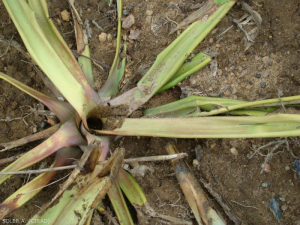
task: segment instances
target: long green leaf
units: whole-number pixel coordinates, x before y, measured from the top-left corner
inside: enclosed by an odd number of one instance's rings
[[[42,190],[44,186],[48,184],[57,173],[59,171],[50,171],[52,172],[47,172],[40,175],[35,178],[23,186],[6,199],[3,203],[0,204],[0,219],[1,219],[13,211],[19,208],[36,195]],[[79,148],[71,147],[69,148],[65,148],[58,151],[56,155],[55,161],[51,167],[58,167],[62,166],[67,165],[73,162],[73,159],[78,159],[81,154],[81,150]]]
[[[18,81],[13,78],[6,75],[0,72],[0,78],[8,82],[27,94],[41,102],[48,107],[51,111],[55,113],[62,123],[68,120],[75,112],[71,105],[70,104],[50,97]]]
[[[190,54],[226,14],[235,3],[237,1],[233,0],[229,2],[227,2],[220,6],[213,4],[209,11],[208,10],[207,15],[192,24],[174,41],[162,52],[158,56],[155,62],[151,68],[138,83],[137,87],[110,101],[111,105],[127,104],[129,107],[129,114],[146,102],[162,88],[169,81],[170,81],[175,74]]]
[[[55,26],[52,20],[49,15],[47,4],[46,0],[29,0],[29,5],[33,10],[36,14],[37,20],[41,28],[47,39],[60,58],[74,77],[81,85],[85,91],[87,95],[91,98],[96,102],[99,100],[96,93],[89,84],[85,76],[75,58],[68,46]]]
[[[190,26],[174,41],[162,52],[158,56],[155,62],[148,72],[144,76],[138,83],[138,87],[149,95],[152,96],[171,79],[191,53],[219,22],[227,13],[233,5],[234,5],[235,1],[231,1],[226,3],[221,6],[214,5],[210,10],[206,16],[205,20],[200,20],[194,23]]]
[[[122,7],[122,0],[117,0],[117,10],[118,28],[117,35],[116,52],[114,60],[107,79],[103,87],[98,92],[100,96],[105,98],[118,95],[119,89],[118,91],[119,83],[121,80],[124,74],[125,68],[126,58],[121,59],[120,54],[121,54],[120,50],[121,40],[121,27]],[[126,54],[126,43],[124,43],[124,51]]]
[[[197,96],[189,96],[185,98],[168,104],[167,104],[146,110],[144,113],[146,117],[193,117],[210,116],[224,113],[234,115],[265,115],[272,112],[276,110],[276,106],[280,106],[285,105],[285,106],[300,105],[300,96],[294,96],[279,98],[263,100],[251,102],[244,101],[232,99],[222,98],[207,97]]]
[[[243,115],[247,115],[251,114],[252,115],[256,113],[259,115],[265,115],[275,110],[275,107],[266,107],[261,109],[259,108],[252,110],[246,110],[237,112],[229,110],[231,106],[235,106],[239,105],[240,106],[249,102],[239,100],[223,98],[206,97],[198,96],[189,96],[185,98],[168,104],[167,104],[146,110],[143,114],[147,117],[191,117],[191,114],[196,117],[202,115],[203,111],[209,111],[216,110],[221,108],[225,108],[227,109],[226,113],[237,115],[239,112]]]
[[[142,207],[146,204],[147,200],[145,195],[142,190],[140,186],[134,179],[131,174],[122,169],[120,169],[118,179],[118,183],[126,196],[129,200],[131,204],[141,207]]]
[[[53,134],[60,128],[61,124],[57,124],[49,128],[33,134],[7,143],[1,143],[0,146],[0,152],[2,152],[18,147],[23,145],[37,140],[44,139],[49,137]]]
[[[41,10],[36,9],[39,13],[35,13],[30,7],[26,1],[10,0],[3,0],[4,4],[21,36],[22,39],[28,51],[34,60],[54,84],[62,93],[64,96],[76,110],[84,121],[88,112],[95,107],[99,100],[96,93],[86,87],[88,87],[88,83],[83,76],[75,76],[78,72],[77,67],[79,67],[79,71],[82,73],[77,61],[68,64],[64,58],[69,56],[59,53],[64,49],[59,47],[57,39],[54,41],[55,34],[51,30],[49,25],[43,23],[45,15],[41,15]],[[44,0],[41,5],[46,11]],[[42,29],[39,23],[43,24],[45,27]]]
[[[78,62],[88,82],[91,86],[94,84],[94,78],[92,68],[92,62],[90,58],[91,57],[88,43],[87,28],[85,28],[83,24],[79,14],[74,4],[76,0],[70,0],[68,1],[71,7],[72,11],[72,15],[73,17],[75,34],[77,47],[77,51],[80,55],[78,58]]]
[[[121,121],[122,125],[120,127],[113,130],[93,130],[93,132],[100,134],[108,134],[124,136],[150,136],[159,137],[182,138],[252,138],[275,137],[300,136],[300,115],[292,114],[276,114],[278,115],[245,117],[236,117],[232,116],[224,117],[211,117],[189,118],[146,118],[130,119],[128,118]],[[104,124],[107,122],[103,119]]]
[[[125,200],[122,192],[118,184],[119,183],[114,182],[112,185],[112,186],[108,192],[108,196],[113,206],[115,212],[117,216],[118,220],[121,225],[133,225],[134,223],[132,219],[131,215],[129,211]]]
[[[91,210],[95,208],[104,197],[108,191],[111,186],[111,181],[109,177],[100,178],[96,177],[92,182],[85,187],[77,195],[73,196],[71,200],[65,207],[61,212],[57,218],[56,217],[55,225],[65,225],[67,221],[67,223],[74,225],[83,225],[88,217]]]
[[[82,137],[77,128],[74,118],[68,121],[64,124],[61,127],[58,131],[45,141],[25,154],[2,170],[1,172],[18,171],[28,167],[44,159],[60,149],[65,147],[76,146],[85,144],[85,140]],[[12,175],[7,174],[5,175],[0,175],[0,184],[1,184]]]
[[[89,180],[89,174],[85,174],[87,175],[79,175],[74,182],[74,184],[71,189],[64,191],[63,195],[60,197],[59,201],[48,209],[43,214],[39,215],[37,214],[31,218],[27,224],[45,224],[42,222],[47,221],[49,225],[57,224],[56,223],[56,221],[59,216],[63,210],[68,204],[79,192],[86,184],[86,180]]]
[[[187,77],[191,75],[204,67],[209,63],[210,63],[211,59],[208,55],[205,54],[200,52],[189,61],[185,62],[179,69],[175,74],[158,92],[161,92],[175,86],[176,85]]]

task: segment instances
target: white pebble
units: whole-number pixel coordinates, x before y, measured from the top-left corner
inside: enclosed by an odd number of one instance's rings
[[[237,156],[238,154],[238,152],[236,148],[234,147],[230,149],[230,151],[233,155]]]
[[[61,13],[61,16],[64,21],[70,21],[70,14],[67,10],[63,10]]]
[[[107,39],[107,34],[105,33],[101,33],[99,36],[100,43],[101,42],[105,42]]]
[[[152,16],[153,12],[152,10],[146,10],[146,15],[148,16]]]

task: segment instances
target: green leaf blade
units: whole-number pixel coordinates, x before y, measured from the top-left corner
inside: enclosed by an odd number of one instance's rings
[[[257,138],[299,136],[300,134],[300,115],[288,114],[276,114],[278,115],[245,117],[238,117],[234,116],[230,117],[211,117],[189,118],[154,118],[146,119],[142,118],[136,119],[125,119],[121,127],[114,130],[92,130],[99,134],[108,134],[124,136],[149,136],[158,137],[181,138]]]

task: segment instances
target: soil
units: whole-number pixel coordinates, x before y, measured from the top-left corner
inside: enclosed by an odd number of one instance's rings
[[[183,81],[179,86],[153,97],[143,108],[149,108],[177,100],[189,94],[208,96],[219,94],[225,89],[221,97],[252,101],[259,99],[274,98],[299,94],[300,74],[300,4],[298,0],[279,1],[265,0],[249,0],[249,5],[261,15],[262,21],[258,35],[249,49],[245,51],[245,35],[232,20],[241,18],[245,13],[240,5],[235,5],[230,12],[197,48],[195,52],[203,51],[213,55],[215,62]],[[268,163],[269,170],[261,175],[261,166],[264,162],[267,154],[275,145],[266,148],[250,159],[246,156],[259,147],[279,139],[173,139],[145,137],[123,137],[116,140],[111,148],[124,147],[126,151],[126,158],[166,154],[165,147],[168,142],[174,142],[179,150],[188,154],[186,160],[197,179],[203,178],[211,185],[214,191],[222,196],[244,224],[300,224],[300,181],[297,177],[292,163],[295,159],[292,155],[300,156],[300,138],[288,138],[289,152],[286,145],[281,145]],[[135,23],[131,29],[140,29],[141,33],[136,40],[129,40],[125,76],[121,86],[127,90],[135,84],[161,51],[177,37],[178,33],[168,35],[174,26],[194,11],[189,7],[203,1],[175,0],[171,1],[145,0],[124,0],[123,8],[135,17]],[[35,109],[39,107],[38,102],[5,82],[0,80],[0,143],[12,141],[44,129],[47,122],[45,115],[37,114]],[[134,176],[146,194],[149,204],[159,213],[195,222],[193,215],[177,181],[170,163],[166,162],[144,163],[155,171],[152,173],[147,171],[144,177]],[[115,52],[115,38],[116,30],[115,7],[108,7],[104,0],[85,0],[77,2],[83,19],[89,19],[93,34],[89,41],[93,58],[108,66],[112,64]],[[0,42],[0,71],[46,94],[50,94],[35,71],[31,62],[14,48]],[[60,14],[63,10],[70,10],[67,1],[48,1],[51,16],[71,49],[76,50],[76,44],[72,22],[62,21]],[[32,200],[20,209],[9,215],[6,219],[17,219],[26,221],[46,202],[57,192],[59,185],[55,184],[45,188]],[[2,3],[0,3],[0,38],[15,41],[23,45],[21,40]],[[33,177],[17,175],[3,183],[0,190],[0,201],[2,201]],[[95,83],[94,87],[96,91],[103,85],[108,73],[107,69],[94,66]],[[0,159],[23,153],[39,143],[34,143],[0,154]],[[278,202],[283,217],[278,221],[269,208],[269,202],[274,197]],[[102,44],[97,36],[102,32],[91,23],[94,19],[113,39]],[[50,158],[32,168],[48,167],[54,158]],[[200,149],[202,153],[197,167],[194,160]],[[210,194],[208,194],[215,207],[222,211],[222,209]],[[146,16],[146,10],[153,10],[153,16]],[[124,35],[131,32],[127,29],[122,31]],[[62,177],[67,173],[61,173],[55,179]],[[154,220],[149,224],[160,224]],[[217,70],[213,71],[217,63]]]

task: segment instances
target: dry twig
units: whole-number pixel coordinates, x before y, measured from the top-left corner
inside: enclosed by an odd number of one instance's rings
[[[84,165],[84,163],[80,163],[79,161],[78,165],[73,165],[58,167],[43,169],[35,170],[15,171],[4,172],[0,172],[0,175],[7,175],[26,174],[31,174],[42,173],[47,172],[60,170],[75,169],[79,169],[79,171],[81,170]],[[125,159],[124,161],[125,163],[138,162],[143,162],[158,161],[171,160],[176,159],[180,159],[188,155],[185,153],[178,153],[180,154],[167,155],[157,156],[143,157],[137,158],[133,158]],[[107,160],[97,163],[100,165],[101,164],[105,164],[109,161]],[[85,154],[87,154],[87,151],[85,151]],[[0,166],[1,164],[1,159],[0,161]]]

